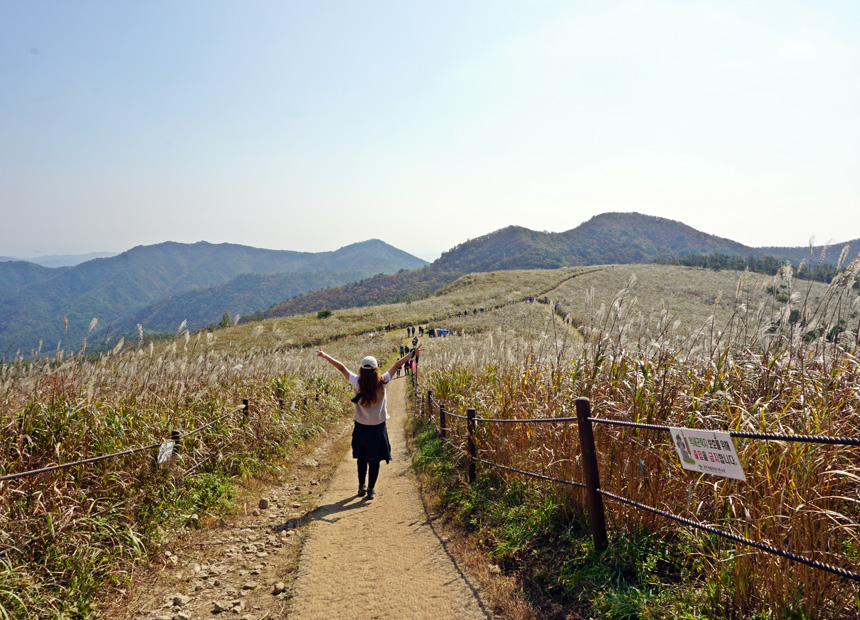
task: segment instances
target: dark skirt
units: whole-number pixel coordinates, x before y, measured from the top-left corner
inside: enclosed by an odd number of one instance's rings
[[[384,460],[389,463],[391,459],[391,450],[385,422],[375,425],[365,425],[355,421],[351,440],[353,458],[360,459],[370,462],[376,462]]]

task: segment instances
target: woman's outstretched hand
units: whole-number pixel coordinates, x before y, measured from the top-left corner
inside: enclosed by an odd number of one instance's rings
[[[320,346],[317,351],[317,356],[323,358],[327,362],[333,366],[344,375],[344,377],[348,379],[350,375],[350,371],[339,361],[324,352]]]

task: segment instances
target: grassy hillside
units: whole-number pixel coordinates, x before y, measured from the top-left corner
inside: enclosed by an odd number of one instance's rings
[[[20,471],[163,440],[173,429],[188,430],[214,420],[248,397],[258,406],[249,422],[228,418],[182,443],[177,462],[156,467],[151,453],[134,454],[114,463],[0,485],[0,606],[12,617],[92,617],[92,597],[116,587],[163,542],[190,526],[194,512],[225,510],[235,477],[264,471],[292,446],[340,418],[349,395],[313,357],[313,346],[322,343],[341,359],[355,361],[369,353],[385,359],[405,337],[402,325],[427,324],[455,329],[457,336],[424,341],[421,380],[455,411],[473,405],[483,416],[568,415],[575,396],[589,395],[599,415],[703,427],[857,436],[858,386],[854,327],[827,338],[834,320],[858,321],[858,294],[842,286],[660,265],[628,265],[468,274],[421,300],[338,310],[325,319],[313,313],[255,322],[142,347],[122,347],[97,359],[75,357],[0,365],[0,473]],[[591,548],[580,496],[483,470],[474,488],[457,479],[458,463],[439,445],[420,455],[425,470],[448,472],[437,481],[443,499],[500,569],[527,584],[550,618],[552,609],[598,618],[660,617],[841,618],[855,611],[852,591],[834,579],[684,530],[616,505],[609,507],[612,552],[599,556]],[[855,451],[747,443],[740,448],[750,481],[739,484],[683,474],[668,444],[643,434],[606,431],[598,437],[605,487],[640,501],[801,551],[843,566],[860,552],[860,515],[851,499],[859,493],[855,473],[860,467]],[[482,456],[510,465],[577,479],[575,434],[531,430],[501,442],[482,425]],[[689,337],[714,314],[706,345]]]
[[[335,310],[329,318],[317,319],[315,308],[311,313],[268,319],[260,323],[251,322],[217,334],[217,346],[244,348],[252,345],[264,349],[270,347],[312,346],[331,338],[343,338],[353,334],[381,330],[390,323],[399,331],[402,326],[432,323],[437,326],[457,326],[467,312],[474,316],[473,326],[481,325],[480,316],[492,322],[490,309],[520,301],[526,297],[545,294],[569,279],[588,272],[590,268],[572,268],[557,270],[529,270],[505,271],[465,275],[442,289],[438,293],[419,300]]]
[[[716,271],[696,268],[661,265],[615,265],[591,272],[569,282],[554,293],[553,300],[562,303],[562,311],[580,323],[594,310],[612,305],[619,292],[624,292],[626,302],[632,305],[632,312],[642,316],[643,322],[656,325],[663,314],[670,317],[673,328],[679,334],[689,335],[700,329],[714,317],[720,323],[736,310],[738,302],[736,296],[739,286],[753,296],[747,300],[751,312],[762,304],[774,303],[776,294],[786,295],[789,289],[785,283],[767,275],[732,271]],[[795,280],[795,293],[809,291],[809,303],[817,305],[826,293],[827,285]]]
[[[720,253],[740,256],[761,255],[757,250],[732,241],[707,234],[675,221],[633,213],[608,213],[595,217],[576,228],[562,233],[539,232],[520,227],[511,226],[463,243],[446,252],[430,266],[410,274],[399,274],[313,293],[281,304],[265,313],[267,317],[396,301],[405,297],[418,298],[431,293],[466,273],[521,269],[552,269],[568,266],[627,263],[650,263],[657,259],[668,260],[685,256]]]
[[[857,326],[860,319],[860,296],[852,289],[860,264],[830,285],[793,281],[787,273],[774,277],[658,266],[625,266],[591,269],[546,295],[567,305],[578,319],[575,333],[551,318],[552,303],[512,306],[476,319],[485,326],[481,333],[435,341],[423,361],[423,386],[452,413],[472,408],[483,418],[550,418],[571,416],[575,397],[590,397],[596,417],[699,429],[857,437],[860,387]],[[446,442],[438,441],[433,425],[416,425],[421,445],[415,464],[431,477],[443,505],[505,574],[518,577],[545,617],[662,618],[848,619],[860,614],[855,587],[833,575],[753,550],[607,498],[605,502],[610,542],[603,554],[592,547],[583,495],[577,490],[478,464],[478,479],[472,486],[464,481],[463,456],[449,446],[465,445],[464,424],[451,420]],[[860,493],[860,456],[855,448],[772,441],[737,441],[746,482],[690,473],[680,468],[670,437],[658,431],[594,425],[602,490],[735,534],[855,571],[860,547],[860,510],[854,500]],[[575,424],[478,424],[478,458],[554,478],[583,482]]]
[[[268,309],[261,314],[267,318],[312,312],[327,309],[338,309],[396,302],[423,298],[452,282],[462,273],[442,271],[434,266],[429,266],[422,269],[409,272],[378,276],[348,284],[315,291],[287,300]]]

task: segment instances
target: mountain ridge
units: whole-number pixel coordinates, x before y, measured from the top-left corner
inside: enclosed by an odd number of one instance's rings
[[[46,267],[23,261],[0,262],[0,357],[20,349],[26,352],[35,349],[41,340],[74,350],[83,338],[93,316],[99,318],[99,326],[90,337],[105,339],[134,331],[139,322],[147,332],[174,331],[184,319],[191,330],[218,322],[223,312],[268,317],[416,299],[432,294],[466,273],[518,269],[540,269],[613,263],[638,263],[681,258],[688,255],[722,254],[798,261],[809,256],[810,248],[778,247],[756,248],[694,229],[682,222],[636,213],[611,212],[597,215],[569,230],[557,233],[534,231],[521,226],[508,226],[452,247],[431,264],[374,238],[320,253],[262,249],[236,244],[165,242],[149,246],[138,245],[116,256],[91,259],[75,266]],[[823,260],[836,263],[841,246],[836,244]],[[848,261],[856,256],[860,240],[851,240]],[[813,248],[813,261],[820,255],[821,245]],[[63,330],[66,316],[70,329]]]
[[[27,353],[38,348],[40,341],[73,349],[80,346],[92,318],[97,316],[100,325],[90,336],[101,340],[127,329],[130,317],[148,306],[188,291],[221,285],[245,274],[254,273],[262,275],[324,273],[353,274],[359,278],[423,266],[427,263],[377,239],[347,245],[334,251],[316,253],[259,249],[235,244],[214,244],[207,242],[188,244],[169,242],[147,246],[136,246],[114,257],[94,259],[73,267],[47,268],[19,262],[0,262],[0,281],[4,286],[0,301],[0,357],[19,350]],[[314,278],[304,278],[301,291],[291,288],[284,296],[315,289]],[[207,322],[217,322],[226,307],[210,308],[212,316]],[[320,276],[316,280],[342,282],[343,274],[332,281]],[[68,332],[64,327],[68,316]],[[293,285],[302,280],[294,278]]]
[[[281,303],[265,312],[266,317],[284,316],[297,313],[387,302],[399,299],[391,291],[408,287],[412,297],[426,295],[467,273],[515,269],[540,269],[613,263],[638,263],[664,259],[680,258],[687,255],[723,253],[731,255],[762,257],[767,255],[763,250],[700,231],[678,221],[636,213],[609,212],[594,216],[573,229],[558,233],[540,232],[512,225],[457,245],[445,252],[433,263],[409,275],[396,274],[381,280],[311,292]],[[796,248],[776,248],[771,248],[774,259],[789,260]],[[860,247],[860,239],[848,243],[855,248]],[[849,254],[849,260],[858,254]]]

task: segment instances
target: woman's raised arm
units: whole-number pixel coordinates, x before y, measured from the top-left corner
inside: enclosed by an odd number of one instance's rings
[[[343,374],[344,377],[348,380],[350,375],[350,371],[346,368],[344,364],[327,354],[322,351],[321,347],[319,347],[317,352],[317,356],[321,357],[332,365]]]

